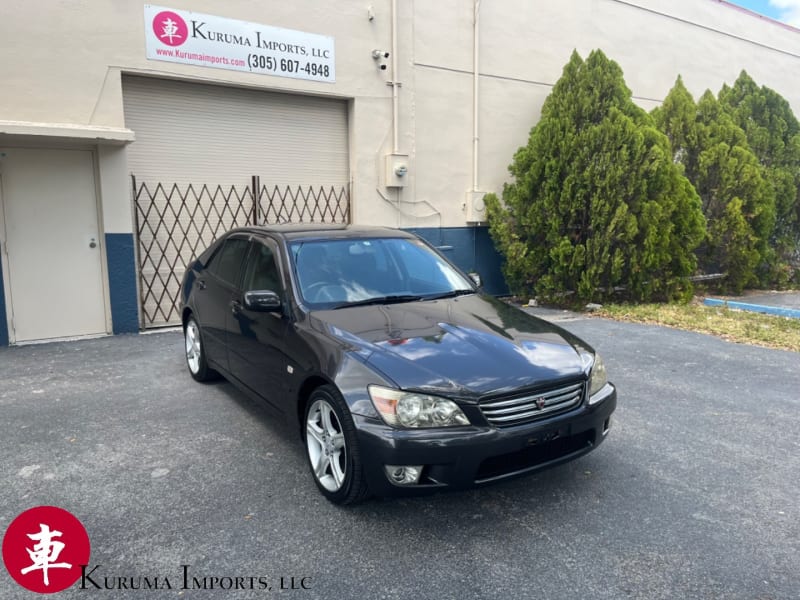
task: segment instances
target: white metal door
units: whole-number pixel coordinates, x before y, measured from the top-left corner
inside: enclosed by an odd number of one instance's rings
[[[3,214],[4,270],[9,301],[10,321],[9,331],[12,342],[105,333],[107,329],[105,299],[93,156],[89,150],[64,150],[3,148],[0,163],[0,208]]]

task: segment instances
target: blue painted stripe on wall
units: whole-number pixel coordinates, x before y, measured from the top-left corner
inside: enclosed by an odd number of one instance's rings
[[[136,268],[134,246],[134,239],[132,233],[105,233],[110,297],[113,328],[113,334],[130,333],[135,333],[139,332],[138,300],[136,284]]]
[[[9,340],[7,324],[7,317],[5,299],[2,265],[0,262],[0,346],[9,346]]]
[[[461,269],[467,272],[474,271],[480,274],[485,292],[495,295],[507,295],[509,291],[501,270],[503,259],[496,249],[489,233],[488,227],[445,227],[441,228],[405,228],[406,230],[416,234],[438,248]]]

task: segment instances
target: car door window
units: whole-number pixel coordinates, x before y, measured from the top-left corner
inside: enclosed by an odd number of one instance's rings
[[[243,282],[243,289],[246,291],[261,290],[269,290],[280,294],[281,286],[276,262],[274,254],[271,248],[262,243],[256,242],[250,255],[245,271]]]
[[[249,240],[238,238],[232,238],[227,240],[222,248],[212,259],[208,268],[215,275],[224,281],[235,286],[238,282],[240,269],[244,258],[248,248]]]

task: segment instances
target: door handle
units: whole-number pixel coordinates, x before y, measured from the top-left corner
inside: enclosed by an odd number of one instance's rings
[[[242,307],[241,303],[236,300],[232,300],[230,303],[231,310],[234,315],[238,314],[241,311]]]
[[[198,280],[198,282],[197,284],[199,289],[203,290],[206,289],[206,284],[205,280]]]

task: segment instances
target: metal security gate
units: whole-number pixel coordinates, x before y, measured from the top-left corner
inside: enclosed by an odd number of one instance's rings
[[[180,324],[179,288],[186,266],[215,239],[229,229],[242,226],[284,223],[350,223],[350,197],[348,185],[276,185],[262,184],[259,176],[252,176],[250,182],[237,185],[180,184],[168,182],[141,182],[131,175],[133,193],[140,287],[140,300],[144,327],[149,328]]]

